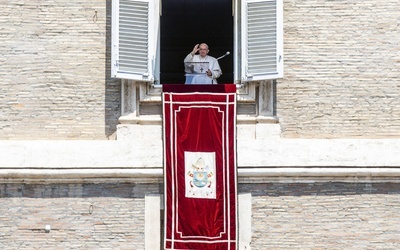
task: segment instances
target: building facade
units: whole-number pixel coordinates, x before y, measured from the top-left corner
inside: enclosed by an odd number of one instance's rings
[[[382,4],[377,1],[290,1],[277,1],[282,4],[283,30],[283,76],[275,79],[238,82],[237,147],[240,249],[398,249],[400,245],[400,155],[400,46],[399,6],[396,0],[389,0]],[[9,249],[162,249],[163,189],[162,125],[160,88],[150,82],[112,77],[112,1],[99,0],[61,1],[31,1],[2,1],[0,23],[0,67],[2,88],[0,96],[0,248]]]

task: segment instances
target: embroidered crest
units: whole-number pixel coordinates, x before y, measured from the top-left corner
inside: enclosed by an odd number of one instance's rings
[[[215,154],[207,152],[185,152],[185,166],[186,174],[185,179],[186,185],[185,189],[186,197],[197,198],[208,198],[215,199]]]

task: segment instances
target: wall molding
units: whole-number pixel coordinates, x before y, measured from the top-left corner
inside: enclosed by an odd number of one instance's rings
[[[0,169],[0,183],[112,183],[116,182],[135,183],[163,183],[163,168],[109,169],[100,169],[92,168],[90,169]],[[400,182],[400,168],[238,168],[238,183],[258,183],[281,182],[328,182],[332,181],[339,182]]]

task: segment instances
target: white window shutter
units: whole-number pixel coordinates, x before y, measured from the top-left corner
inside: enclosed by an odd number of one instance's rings
[[[144,81],[154,81],[157,76],[156,70],[157,66],[157,45],[159,30],[159,15],[160,1],[148,0],[113,0],[112,21],[112,34],[111,77]]]
[[[283,7],[282,0],[242,0],[241,9],[241,67],[241,81],[252,81],[283,78]]]

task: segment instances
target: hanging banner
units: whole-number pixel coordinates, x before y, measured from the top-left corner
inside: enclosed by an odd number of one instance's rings
[[[237,186],[236,163],[236,85],[232,84],[226,85],[163,85],[163,120],[165,205],[164,236],[164,243],[165,249],[237,249]]]

